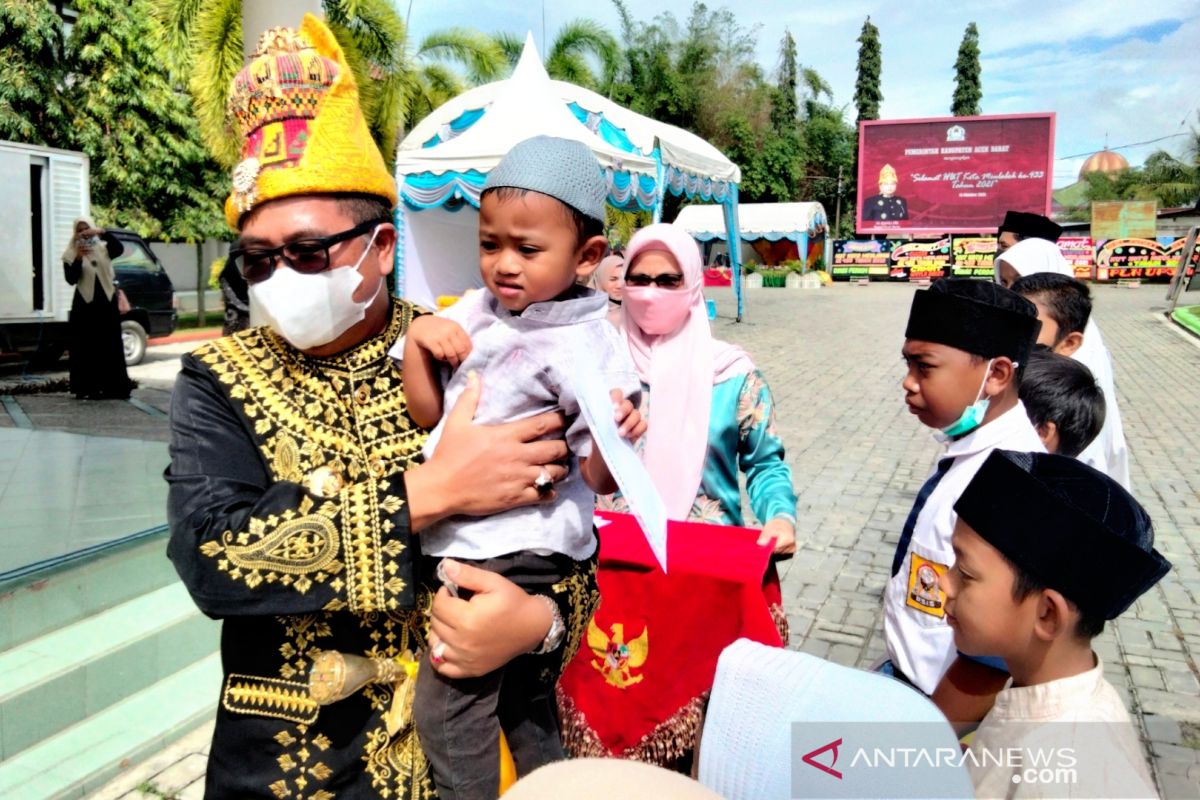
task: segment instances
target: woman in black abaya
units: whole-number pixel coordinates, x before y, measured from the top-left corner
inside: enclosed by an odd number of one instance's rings
[[[76,287],[69,319],[70,391],[79,399],[128,399],[133,385],[126,372],[120,327],[120,314],[112,260],[123,252],[123,245],[110,234],[94,227],[84,218],[75,221],[71,242],[62,255],[66,281]]]

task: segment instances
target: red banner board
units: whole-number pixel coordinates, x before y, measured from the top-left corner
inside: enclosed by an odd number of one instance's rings
[[[1055,114],[1039,114],[925,119],[893,121],[868,121],[860,122],[857,227],[860,234],[905,232],[915,234],[980,233],[996,230],[1008,209],[1046,214],[1050,214]]]

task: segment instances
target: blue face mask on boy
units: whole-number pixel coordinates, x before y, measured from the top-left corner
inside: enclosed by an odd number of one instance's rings
[[[967,434],[979,427],[983,422],[985,415],[990,403],[990,397],[983,392],[994,359],[990,359],[985,369],[984,378],[977,393],[977,401],[966,407],[958,419],[949,426],[941,429],[941,433],[949,439]],[[978,397],[982,393],[982,398]]]

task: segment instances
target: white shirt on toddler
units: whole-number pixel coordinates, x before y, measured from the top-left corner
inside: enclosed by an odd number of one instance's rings
[[[610,388],[620,389],[637,407],[641,386],[623,337],[607,320],[608,296],[577,285],[562,299],[531,304],[520,315],[507,311],[486,288],[470,293],[437,315],[460,323],[472,341],[472,351],[445,382],[442,421],[433,429],[423,451],[427,458],[435,452],[445,424],[445,417],[465,389],[468,372],[476,371],[483,385],[475,422],[479,424],[505,423],[560,409],[567,419],[568,475],[556,484],[557,502],[513,509],[486,517],[455,516],[439,522],[420,532],[421,548],[425,555],[471,559],[492,558],[523,550],[560,553],[579,561],[589,558],[597,548],[592,526],[595,496],[579,474],[578,459],[591,456],[592,438],[581,411],[572,378],[582,353],[591,360]],[[388,353],[397,361],[403,361],[403,338]]]

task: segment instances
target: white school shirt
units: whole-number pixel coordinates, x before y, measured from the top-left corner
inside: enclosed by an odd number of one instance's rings
[[[1012,409],[960,439],[950,441],[942,458],[954,458],[954,462],[931,493],[916,519],[911,542],[898,572],[890,578],[884,592],[884,624],[887,653],[894,666],[926,694],[931,694],[955,657],[953,632],[944,619],[945,594],[940,588],[920,579],[933,571],[940,579],[954,563],[951,536],[958,517],[952,507],[993,449],[1045,453],[1045,449],[1020,400]]]
[[[1114,373],[1110,354],[1094,321],[1089,320],[1084,332],[1083,345],[1071,356],[1089,368],[1104,396],[1106,409],[1105,420],[1101,430],[1093,441],[1079,454],[1078,459],[1104,473],[1119,483],[1127,490],[1131,490],[1128,452],[1115,390]]]
[[[964,758],[979,798],[1158,798],[1139,740],[1129,715],[1114,687],[1103,677],[1103,668],[1098,658],[1095,668],[1084,673],[1034,686],[1013,687],[1011,677],[975,733],[969,751]],[[1055,769],[1040,776],[1025,772],[1040,757],[1039,766]],[[1059,773],[1057,769],[1074,767],[1074,774]]]

